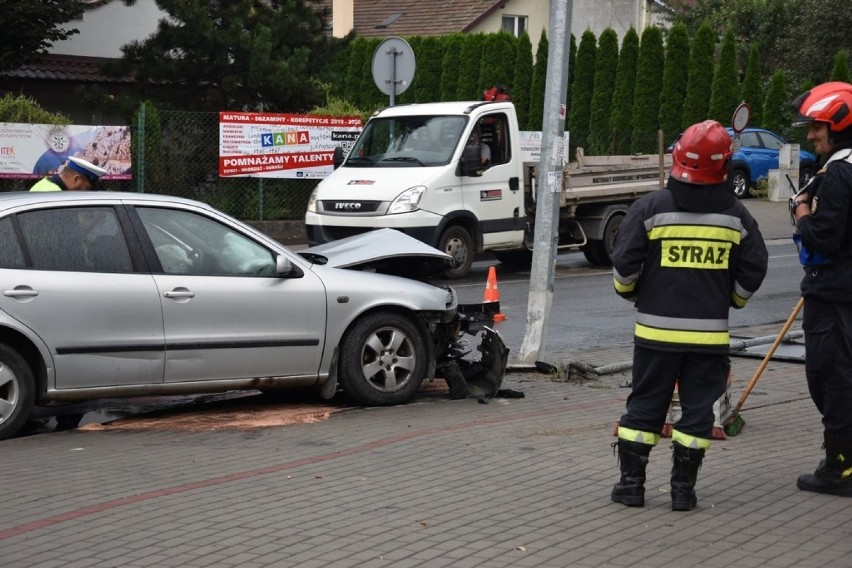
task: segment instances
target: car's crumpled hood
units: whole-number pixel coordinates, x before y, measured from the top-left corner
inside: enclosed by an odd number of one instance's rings
[[[298,251],[298,254],[312,262],[338,268],[362,269],[371,268],[383,273],[412,277],[424,277],[439,273],[447,269],[452,263],[452,257],[441,251],[395,229],[383,228]]]

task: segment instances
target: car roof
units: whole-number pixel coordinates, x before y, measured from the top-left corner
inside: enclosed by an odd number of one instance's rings
[[[137,203],[146,202],[165,204],[176,204],[203,208],[213,212],[215,209],[204,203],[188,199],[166,195],[132,192],[75,191],[25,192],[0,192],[0,212],[24,206],[35,204],[66,203],[84,202],[88,204],[94,203],[113,204],[125,201],[132,201]]]

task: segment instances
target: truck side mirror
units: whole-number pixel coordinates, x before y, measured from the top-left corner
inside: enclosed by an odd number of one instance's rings
[[[466,145],[463,150],[456,173],[458,177],[466,176],[467,177],[477,177],[481,176],[484,169],[482,162],[482,151],[478,145]]]
[[[344,155],[342,147],[339,146],[334,148],[333,155],[333,169],[336,169],[340,167],[344,161]]]

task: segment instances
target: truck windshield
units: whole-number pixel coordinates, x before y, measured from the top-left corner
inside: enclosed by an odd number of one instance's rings
[[[448,164],[458,144],[460,136],[468,119],[463,116],[404,116],[400,117],[380,117],[371,119],[354,145],[344,165],[350,167],[434,167]]]

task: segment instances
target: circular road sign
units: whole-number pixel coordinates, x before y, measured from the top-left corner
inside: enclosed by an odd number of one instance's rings
[[[383,41],[375,50],[372,61],[372,74],[375,84],[383,93],[392,97],[403,93],[411,85],[415,71],[415,55],[410,45],[403,38],[392,37]]]

